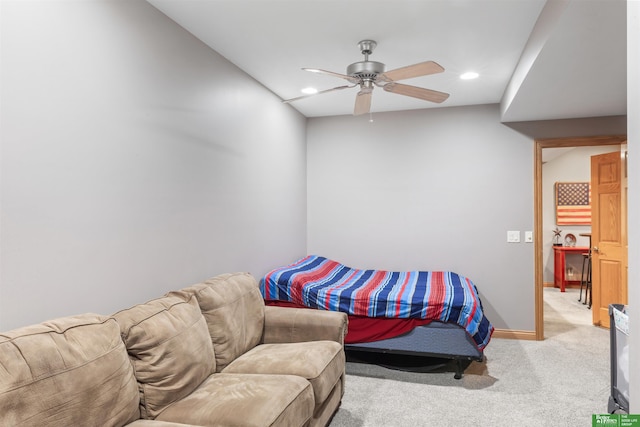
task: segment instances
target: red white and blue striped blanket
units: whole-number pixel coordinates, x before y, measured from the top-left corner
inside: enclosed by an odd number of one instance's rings
[[[260,280],[260,289],[265,300],[285,301],[312,308],[344,312],[350,315],[372,317],[401,318],[416,318],[456,323],[467,331],[481,351],[488,344],[494,329],[484,314],[477,290],[471,280],[452,272],[440,271],[417,271],[397,272],[353,269],[337,262],[320,256],[311,255],[301,259],[290,265],[272,270]]]

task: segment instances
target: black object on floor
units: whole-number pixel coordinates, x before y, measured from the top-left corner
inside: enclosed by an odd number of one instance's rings
[[[464,360],[445,358],[430,357],[393,353],[382,353],[366,351],[360,351],[346,350],[347,362],[374,364],[389,369],[401,371],[423,373],[452,372],[456,372],[456,379],[462,376],[462,372],[469,366],[472,360]]]
[[[625,306],[621,304],[610,304],[608,310],[610,318],[610,356],[611,378],[611,392],[608,401],[608,413],[629,413],[629,380],[628,337],[628,317]],[[627,357],[622,357],[625,352]]]

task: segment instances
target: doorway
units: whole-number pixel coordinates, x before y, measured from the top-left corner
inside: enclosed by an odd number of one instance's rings
[[[541,139],[534,142],[534,266],[535,276],[534,281],[535,285],[534,298],[535,326],[535,336],[536,340],[544,340],[544,279],[543,274],[544,264],[543,241],[543,218],[542,155],[543,148],[566,148],[594,146],[620,145],[625,143],[627,139],[625,135],[615,135],[613,136],[605,136],[570,138]]]

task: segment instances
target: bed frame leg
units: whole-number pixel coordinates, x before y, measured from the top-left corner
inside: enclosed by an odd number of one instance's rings
[[[468,363],[463,362],[463,359],[457,358],[456,360],[455,358],[456,364],[456,372],[454,376],[455,379],[458,380],[462,378],[464,370],[465,370],[468,365]]]

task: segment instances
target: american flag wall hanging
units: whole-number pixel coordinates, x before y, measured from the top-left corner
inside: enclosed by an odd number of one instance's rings
[[[555,182],[556,204],[556,225],[591,225],[591,194],[589,182]]]

